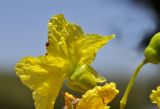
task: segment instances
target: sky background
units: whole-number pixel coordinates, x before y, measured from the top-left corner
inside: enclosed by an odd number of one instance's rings
[[[99,71],[112,76],[114,69],[117,70],[113,73],[116,74],[119,72],[115,72],[119,70],[124,70],[124,73],[133,71],[138,63],[143,59],[143,52],[137,52],[138,45],[146,33],[155,30],[155,22],[154,20],[155,16],[153,10],[147,7],[133,3],[132,0],[44,0],[5,0],[1,0],[0,3],[0,71],[4,69],[13,70],[15,65],[22,57],[27,56],[37,56],[45,54],[45,44],[47,41],[47,33],[48,29],[47,25],[50,18],[57,14],[63,13],[70,22],[75,23],[81,26],[86,33],[95,33],[99,34],[104,35],[116,34],[116,38],[103,48],[101,49],[92,65]],[[155,70],[155,66],[149,65],[144,70],[148,72]]]

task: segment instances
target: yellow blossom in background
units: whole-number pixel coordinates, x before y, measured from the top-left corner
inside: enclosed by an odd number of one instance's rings
[[[51,18],[48,24],[48,41],[46,44],[47,51],[46,55],[37,57],[33,57],[31,56],[25,57],[18,62],[16,66],[16,73],[20,78],[23,83],[33,91],[32,95],[33,95],[34,102],[36,109],[53,109],[56,98],[62,85],[64,80],[66,79],[68,80],[67,85],[72,89],[80,92],[84,92],[96,86],[98,82],[104,82],[105,80],[103,77],[99,76],[97,72],[89,65],[94,59],[98,50],[109,41],[114,38],[114,35],[103,37],[99,35],[93,34],[84,34],[80,27],[65,20],[64,15],[60,14]]]
[[[157,104],[157,105],[160,109],[160,86],[158,86],[156,90],[152,90],[152,93],[150,94],[150,98],[152,102],[153,103]]]
[[[81,99],[76,98],[72,95],[67,93],[65,93],[65,108],[63,109],[108,109],[111,107],[107,106],[115,97],[119,92],[116,88],[116,84],[114,83],[109,83],[111,84],[106,84],[103,86],[96,86],[96,87],[92,89],[87,91],[82,97]]]
[[[75,96],[72,95],[66,92],[64,95],[65,99],[65,105],[63,109],[75,109],[77,104],[78,103],[80,99],[75,97]]]

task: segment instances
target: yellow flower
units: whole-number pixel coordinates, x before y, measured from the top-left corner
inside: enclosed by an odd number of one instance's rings
[[[83,92],[96,86],[98,82],[103,82],[106,80],[97,74],[95,70],[89,65],[94,59],[97,52],[100,48],[110,40],[114,38],[114,35],[106,37],[103,37],[99,35],[93,34],[84,34],[80,27],[65,20],[64,16],[62,14],[52,17],[48,24],[48,41],[46,44],[47,51],[46,55],[37,57],[24,57],[21,61],[17,63],[16,68],[16,73],[20,78],[23,83],[33,91],[33,97],[36,109],[53,109],[56,98],[62,85],[64,80],[67,79],[68,81],[67,85],[72,89],[81,92]]]
[[[158,86],[156,90],[152,90],[152,93],[150,94],[150,98],[152,102],[153,103],[157,104],[157,105],[160,109],[160,86]]]
[[[76,98],[73,96],[67,93],[65,93],[65,107],[68,109],[108,109],[111,107],[107,106],[109,102],[111,102],[114,98],[119,92],[116,88],[116,84],[114,83],[109,83],[111,84],[106,84],[103,86],[96,86],[96,87],[92,89],[87,91],[82,97],[81,99]]]

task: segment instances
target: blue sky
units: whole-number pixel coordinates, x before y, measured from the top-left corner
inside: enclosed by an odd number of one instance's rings
[[[155,29],[154,15],[151,9],[147,9],[146,7],[136,5],[128,0],[65,0],[15,0],[11,1],[7,0],[1,0],[0,3],[0,69],[6,68],[13,69],[15,63],[19,61],[22,57],[27,56],[37,56],[45,54],[45,46],[44,46],[47,41],[47,33],[48,29],[47,24],[51,16],[56,14],[63,13],[69,21],[75,23],[79,25],[83,28],[86,33],[95,33],[103,35],[116,34],[117,37],[101,50],[93,64],[96,68],[96,69],[105,73],[107,67],[108,72],[115,68],[123,70],[132,71],[140,60],[143,59],[143,54],[137,53],[136,49],[137,45],[141,40],[143,35],[147,32],[151,31]]]

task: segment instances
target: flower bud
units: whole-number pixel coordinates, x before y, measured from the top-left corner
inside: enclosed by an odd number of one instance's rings
[[[156,34],[155,34],[152,38],[149,44],[146,48],[144,52],[145,58],[147,62],[154,64],[158,64],[160,61],[160,32]]]

